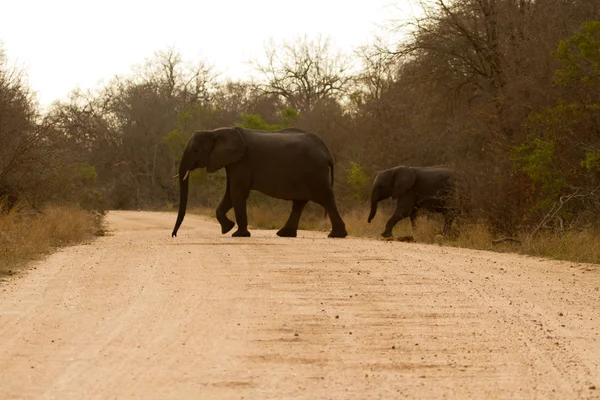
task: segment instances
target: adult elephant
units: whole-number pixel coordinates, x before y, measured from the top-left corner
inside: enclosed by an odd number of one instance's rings
[[[385,237],[392,237],[392,231],[397,222],[409,216],[414,231],[415,227],[417,209],[424,209],[444,214],[445,222],[443,230],[444,235],[448,232],[454,219],[454,212],[448,201],[451,194],[455,187],[455,172],[449,168],[437,166],[431,167],[417,167],[400,166],[378,172],[372,187],[371,200],[371,209],[368,219],[369,224],[375,216],[377,211],[377,203],[390,197],[397,200],[395,211],[386,224],[385,230],[381,235]]]
[[[250,190],[257,190],[269,196],[293,201],[292,211],[285,225],[276,233],[281,237],[295,237],[302,212],[308,201],[313,201],[323,206],[331,221],[332,227],[329,237],[347,237],[346,227],[337,209],[333,190],[334,168],[333,159],[327,147],[320,137],[315,134],[294,128],[272,131],[249,130],[238,127],[196,131],[189,140],[184,150],[179,167],[180,198],[178,216],[171,236],[175,237],[185,215],[188,195],[189,179],[189,172],[198,168],[206,168],[209,174],[225,167],[227,179],[227,185],[224,197],[216,209],[216,217],[221,226],[223,235],[235,226],[234,222],[227,218],[226,213],[233,207],[238,228],[231,236],[238,237],[248,237],[246,203]]]

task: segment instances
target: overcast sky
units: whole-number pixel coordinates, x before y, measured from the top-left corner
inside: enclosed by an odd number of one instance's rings
[[[264,46],[268,39],[287,40],[306,34],[311,37],[320,34],[330,38],[333,46],[338,49],[348,51],[372,41],[375,35],[382,32],[378,25],[384,24],[391,18],[406,18],[412,10],[408,0],[307,0],[297,1],[275,0],[170,0],[166,1],[110,0],[98,1],[76,0],[15,0],[2,3],[0,21],[0,40],[11,64],[26,70],[31,88],[37,92],[40,103],[45,106],[55,100],[65,98],[70,91],[76,88],[93,88],[119,74],[129,74],[133,65],[143,63],[146,58],[152,58],[156,51],[173,47],[180,52],[186,61],[205,60],[226,77],[243,78],[249,71],[245,61],[264,55]]]

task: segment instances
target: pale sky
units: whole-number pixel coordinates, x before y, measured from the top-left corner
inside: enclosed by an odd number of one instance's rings
[[[304,34],[313,37],[318,34],[329,37],[335,50],[351,51],[360,45],[371,43],[375,35],[383,32],[379,26],[391,19],[406,18],[413,11],[408,0],[245,0],[170,0],[166,1],[112,0],[97,1],[75,0],[15,0],[1,2],[0,41],[9,59],[9,63],[25,70],[41,105],[45,106],[56,100],[66,98],[69,92],[78,87],[84,89],[99,87],[118,74],[130,74],[133,66],[141,64],[157,51],[172,47],[180,52],[184,60],[192,62],[205,61],[224,76],[235,79],[247,77],[250,71],[246,61],[263,56],[265,43],[271,38],[277,41],[289,40]]]

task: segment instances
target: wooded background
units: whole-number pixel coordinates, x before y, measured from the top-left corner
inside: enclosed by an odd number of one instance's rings
[[[124,76],[116,76],[109,84],[92,91],[72,91],[69,101],[56,102],[45,112],[41,112],[23,71],[11,67],[0,47],[0,195],[7,210],[19,199],[37,207],[48,202],[74,202],[87,209],[144,209],[169,208],[178,203],[177,164],[185,143],[194,130],[236,125],[266,130],[294,126],[318,133],[326,142],[336,159],[336,195],[342,211],[365,206],[375,172],[397,165],[423,166],[444,164],[456,168],[460,176],[459,204],[466,219],[485,221],[494,232],[507,233],[534,228],[545,218],[544,226],[560,231],[593,228],[599,222],[600,196],[600,2],[587,0],[438,0],[422,2],[423,17],[389,26],[389,37],[374,38],[373,44],[346,55],[335,50],[335,44],[323,37],[301,37],[292,42],[273,42],[254,60],[255,77],[246,81],[224,81],[208,63],[190,63],[175,49],[163,49]],[[204,170],[193,172],[191,203],[215,207],[224,192],[224,170],[210,176]],[[392,42],[395,31],[408,34],[403,41]],[[250,200],[256,203],[274,201],[255,194]]]

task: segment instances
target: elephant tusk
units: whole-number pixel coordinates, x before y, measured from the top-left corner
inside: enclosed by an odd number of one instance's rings
[[[176,175],[171,178],[177,178],[179,175],[180,174],[176,174]]]
[[[183,180],[186,180],[188,177],[190,171],[188,170],[187,169],[185,176],[184,174]]]

